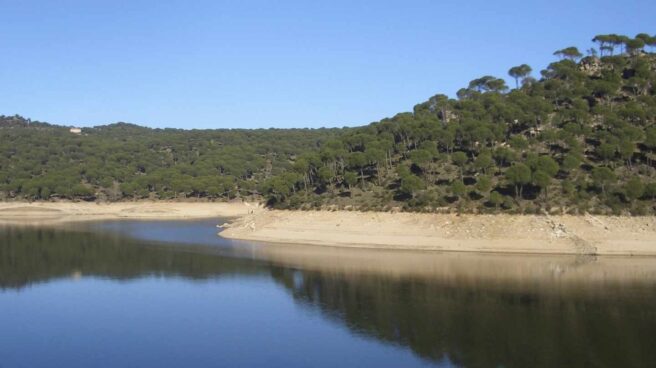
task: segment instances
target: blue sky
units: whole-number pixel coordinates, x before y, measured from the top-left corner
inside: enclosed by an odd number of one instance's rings
[[[532,66],[536,74],[554,59],[553,50],[573,45],[583,50],[591,46],[590,39],[601,32],[634,35],[640,32],[656,33],[656,1],[410,1],[138,1],[99,0],[61,1],[0,0],[0,114],[19,114],[37,120],[68,125],[89,126],[124,121],[154,127],[206,128],[360,126],[405,110],[439,92],[453,95],[471,79],[488,74],[505,77],[509,67],[525,62]]]

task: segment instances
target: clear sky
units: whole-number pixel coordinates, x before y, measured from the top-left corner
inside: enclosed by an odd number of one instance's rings
[[[360,126],[405,110],[437,93],[452,95],[472,79],[488,74],[505,77],[509,67],[525,62],[532,66],[536,74],[554,59],[554,50],[573,45],[583,50],[591,46],[590,38],[599,33],[635,34],[641,32],[656,33],[656,1],[560,1],[491,1],[487,0],[453,1],[334,1],[231,1],[47,0],[0,0],[0,114],[18,114],[38,120],[67,125],[89,126],[123,121],[154,127],[205,128]]]

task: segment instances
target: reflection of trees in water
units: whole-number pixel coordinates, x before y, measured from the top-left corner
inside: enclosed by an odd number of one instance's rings
[[[470,367],[571,367],[589,366],[608,367],[635,367],[656,366],[656,351],[653,346],[656,329],[656,296],[647,289],[639,296],[625,292],[620,288],[583,295],[490,288],[479,285],[450,285],[444,282],[404,278],[392,278],[368,275],[343,275],[332,273],[284,270],[274,270],[273,277],[290,291],[296,301],[348,326],[353,331],[385,341],[409,347],[419,356],[436,361],[447,358],[459,365]]]
[[[152,275],[178,276],[195,279],[201,279],[236,273],[243,274],[255,273],[264,269],[255,262],[224,257],[210,256],[202,253],[203,247],[159,245],[103,234],[63,231],[51,229],[6,228],[0,231],[0,288],[18,288],[34,283],[51,279],[79,275],[87,275],[120,279],[126,279]]]
[[[50,229],[14,229],[0,230],[0,288],[17,288],[37,282],[79,274],[124,279],[153,275],[178,276],[193,279],[201,279],[227,275],[261,274],[269,268],[273,278],[288,289],[295,300],[310,309],[320,311],[322,315],[348,327],[351,331],[386,342],[408,347],[420,356],[433,361],[449,359],[459,365],[470,367],[562,367],[566,366],[631,367],[656,366],[656,350],[652,349],[656,328],[656,294],[651,286],[640,286],[630,290],[622,284],[571,290],[567,292],[540,284],[508,289],[479,282],[453,281],[430,278],[395,277],[370,274],[351,274],[329,271],[301,271],[283,267],[268,267],[262,263],[225,257],[208,252],[209,248],[152,244],[104,234],[67,232]],[[574,263],[588,263],[589,259],[579,259]]]

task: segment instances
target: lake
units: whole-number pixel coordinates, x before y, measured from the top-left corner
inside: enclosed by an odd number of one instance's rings
[[[289,245],[269,245],[227,240],[217,236],[219,219],[199,221],[120,221],[66,225],[61,227],[0,227],[0,367],[504,367],[656,367],[656,259],[634,257],[542,256],[390,251]]]

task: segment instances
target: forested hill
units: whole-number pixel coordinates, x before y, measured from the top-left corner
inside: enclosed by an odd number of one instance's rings
[[[186,197],[229,198],[257,195],[257,187],[267,178],[279,175],[292,169],[294,159],[301,154],[318,150],[325,141],[347,133],[349,129],[316,129],[202,130],[152,129],[124,123],[82,129],[78,134],[71,128],[30,121],[18,116],[0,116],[0,196],[7,198],[22,198],[31,200],[60,198],[92,200],[115,200],[145,198],[169,199]]]
[[[634,38],[617,35],[597,35],[586,57],[574,46],[555,51],[555,61],[537,74],[525,63],[509,69],[514,88],[509,88],[503,79],[487,75],[473,80],[453,98],[437,94],[408,112],[363,127],[338,129],[198,130],[150,129],[123,123],[84,129],[79,134],[64,127],[35,122],[18,117],[0,117],[0,196],[7,198],[37,199],[70,198],[112,200],[147,198],[166,199],[192,197],[222,199],[241,197],[262,198],[276,208],[356,208],[364,210],[387,210],[397,207],[419,211],[512,212],[625,213],[656,214],[656,53],[656,38],[642,33]]]

